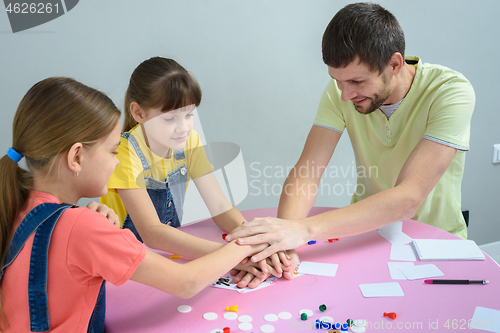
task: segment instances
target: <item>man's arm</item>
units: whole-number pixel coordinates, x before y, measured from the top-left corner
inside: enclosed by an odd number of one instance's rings
[[[378,193],[349,206],[325,214],[325,218],[320,217],[321,222],[319,230],[312,230],[312,234],[320,236],[323,231],[329,234],[338,237],[350,236],[373,230],[399,220],[412,218],[418,208],[430,193],[451,163],[456,153],[456,149],[427,139],[421,139],[408,158],[399,174],[394,187]],[[333,219],[332,223],[328,223],[329,218]],[[305,221],[307,225],[311,221]]]
[[[298,161],[286,179],[282,191],[278,208],[278,218],[295,220],[305,218],[314,204],[319,187],[320,179],[330,160],[342,133],[334,130],[318,126],[312,126],[308,136],[301,155]]]
[[[252,260],[261,260],[276,251],[295,248],[312,239],[325,239],[351,236],[370,231],[399,220],[411,218],[442,176],[454,158],[457,149],[425,139],[421,139],[408,158],[401,171],[394,187],[378,193],[351,205],[335,210],[300,220],[284,220],[268,218],[264,219],[257,219],[245,224],[229,236],[233,239],[238,238],[238,244],[255,244],[268,242],[273,245],[252,258]]]

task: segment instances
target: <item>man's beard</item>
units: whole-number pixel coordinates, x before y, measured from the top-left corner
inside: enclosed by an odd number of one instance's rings
[[[384,85],[380,93],[375,94],[373,98],[367,97],[371,102],[371,103],[368,108],[364,111],[360,108],[361,106],[354,104],[354,106],[359,113],[364,114],[366,115],[371,113],[380,107],[389,97],[392,92],[389,85],[387,83],[387,79],[384,77],[382,77]]]
[[[375,94],[374,98],[368,98],[372,101],[368,108],[364,111],[361,109],[361,106],[354,104],[354,106],[359,113],[364,114],[366,115],[371,113],[380,107],[389,96],[390,96],[390,92],[384,91],[384,95],[381,95]]]

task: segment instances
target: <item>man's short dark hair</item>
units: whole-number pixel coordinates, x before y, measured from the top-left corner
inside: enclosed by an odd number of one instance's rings
[[[335,15],[324,32],[322,43],[323,60],[329,67],[338,68],[347,66],[358,56],[361,63],[367,64],[372,71],[377,70],[381,73],[388,64],[393,54],[398,51],[404,58],[405,44],[404,33],[394,15],[378,4],[368,3],[354,3],[346,6]]]

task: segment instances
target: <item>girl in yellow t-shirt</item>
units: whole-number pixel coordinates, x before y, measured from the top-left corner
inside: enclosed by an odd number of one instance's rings
[[[100,201],[112,208],[119,216],[123,227],[132,230],[138,239],[144,242],[148,247],[182,255],[191,258],[197,258],[221,248],[222,244],[194,237],[177,229],[182,219],[184,198],[189,178],[192,179],[217,225],[228,233],[245,221],[244,217],[225,197],[213,173],[198,134],[193,129],[193,110],[201,103],[201,90],[195,79],[181,66],[173,60],[159,57],[155,57],[141,63],[132,74],[125,98],[125,119],[120,145],[117,150],[120,163],[116,168],[108,183],[108,192]],[[283,252],[269,260],[260,262],[257,269],[251,262],[235,267],[240,271],[233,281],[238,282],[240,287],[248,286],[252,288],[258,286],[269,273],[280,277],[285,270],[285,277],[291,279],[289,257]]]

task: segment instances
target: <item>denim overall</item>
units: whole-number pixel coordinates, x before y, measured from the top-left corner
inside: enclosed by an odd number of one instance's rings
[[[3,275],[4,270],[13,262],[30,236],[35,232],[31,253],[28,287],[29,310],[30,316],[30,332],[45,332],[50,330],[49,321],[47,285],[47,273],[49,244],[53,230],[57,222],[63,211],[74,206],[69,204],[44,203],[37,206],[30,211],[21,222],[12,239],[0,272],[0,280]],[[94,310],[89,322],[88,333],[104,333],[105,300],[105,280],[101,286]]]
[[[128,133],[124,133],[121,135],[127,139],[129,143],[135,150],[137,155],[140,159],[144,171],[145,177],[144,177],[146,189],[155,208],[161,223],[175,227],[179,227],[182,220],[183,212],[183,207],[186,191],[186,186],[188,174],[188,169],[185,163],[186,159],[184,150],[174,151],[174,158],[178,166],[175,170],[167,174],[167,179],[163,182],[150,177],[151,169],[149,164],[133,135]],[[134,233],[138,240],[142,242],[142,240],[128,213],[127,214],[123,224],[123,228],[128,228]],[[183,162],[182,166],[179,162]]]

